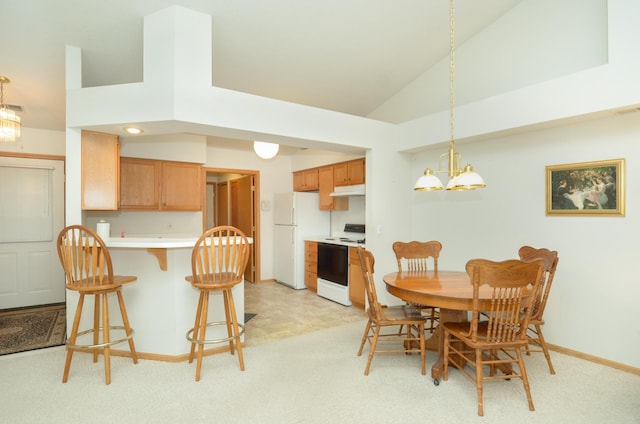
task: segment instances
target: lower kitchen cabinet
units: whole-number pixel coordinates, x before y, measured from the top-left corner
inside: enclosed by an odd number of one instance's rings
[[[317,292],[317,242],[305,241],[305,278],[304,276],[305,285],[308,289],[314,292]]]
[[[357,252],[357,248],[353,247],[349,247],[349,296],[353,306],[363,309],[366,308],[364,280],[360,262]]]

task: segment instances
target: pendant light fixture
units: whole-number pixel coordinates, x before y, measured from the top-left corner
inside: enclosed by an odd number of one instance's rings
[[[461,159],[461,154],[457,152],[455,144],[454,133],[455,80],[455,65],[454,58],[455,36],[455,11],[454,0],[450,0],[450,92],[449,113],[450,133],[449,150],[440,156],[438,166],[438,170],[434,171],[430,168],[425,169],[424,174],[415,183],[414,190],[419,191],[431,191],[444,189],[441,181],[434,173],[447,173],[450,179],[446,187],[447,190],[472,190],[485,187],[485,183],[483,179],[479,174],[475,173],[471,164],[467,164],[464,168],[460,168],[459,163]],[[446,170],[442,170],[441,163],[444,157],[447,157],[448,166]]]
[[[254,141],[253,147],[255,152],[260,158],[265,159],[270,159],[276,156],[279,150],[279,144],[258,141]]]
[[[21,137],[21,120],[10,107],[4,103],[4,85],[10,82],[9,78],[0,75],[0,142],[14,142]]]

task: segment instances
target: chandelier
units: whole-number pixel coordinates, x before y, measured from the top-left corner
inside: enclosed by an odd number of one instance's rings
[[[15,142],[16,139],[20,138],[21,132],[21,122],[20,117],[16,115],[14,111],[10,109],[10,107],[4,103],[4,84],[10,82],[9,78],[0,75],[0,142]]]
[[[450,179],[446,187],[447,190],[472,190],[485,187],[485,183],[482,177],[474,171],[470,163],[460,169],[461,154],[456,149],[454,135],[455,77],[454,47],[455,45],[455,13],[454,0],[450,0],[450,87],[449,110],[450,136],[449,147],[448,151],[440,156],[438,166],[438,170],[434,171],[430,168],[425,169],[424,174],[415,183],[414,190],[419,191],[431,191],[444,189],[441,181],[434,173],[447,173]],[[442,170],[442,159],[447,158],[448,166],[446,170]]]

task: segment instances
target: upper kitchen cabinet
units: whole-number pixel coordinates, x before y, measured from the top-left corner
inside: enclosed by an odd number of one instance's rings
[[[294,172],[293,175],[293,183],[294,191],[315,191],[319,190],[319,168],[310,169]]]
[[[329,195],[334,191],[334,166],[319,167],[319,208],[322,210],[348,210],[348,197],[334,197]]]
[[[153,160],[122,157],[120,161],[120,172],[121,184],[120,209],[151,210],[158,210],[160,207],[160,181],[161,165],[159,161]]]
[[[81,205],[83,210],[117,210],[120,195],[119,160],[119,140],[117,135],[108,134],[89,131],[82,131],[81,142]]]
[[[202,202],[204,186],[202,182],[202,168],[200,164],[180,162],[167,162],[163,161],[161,164],[161,210],[175,210],[194,211],[202,209]]]
[[[189,211],[202,210],[202,169],[200,164],[192,163],[130,158],[121,158],[121,209],[136,210],[156,210]]]
[[[365,159],[363,158],[336,164],[333,165],[334,173],[334,182],[335,186],[340,186],[360,184],[365,184]]]

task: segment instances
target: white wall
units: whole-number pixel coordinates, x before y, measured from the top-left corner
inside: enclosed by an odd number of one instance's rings
[[[36,129],[22,127],[21,132],[21,138],[13,143],[0,143],[0,152],[5,152],[13,154],[31,154],[46,155],[65,156],[65,133],[61,131],[56,131]]]

